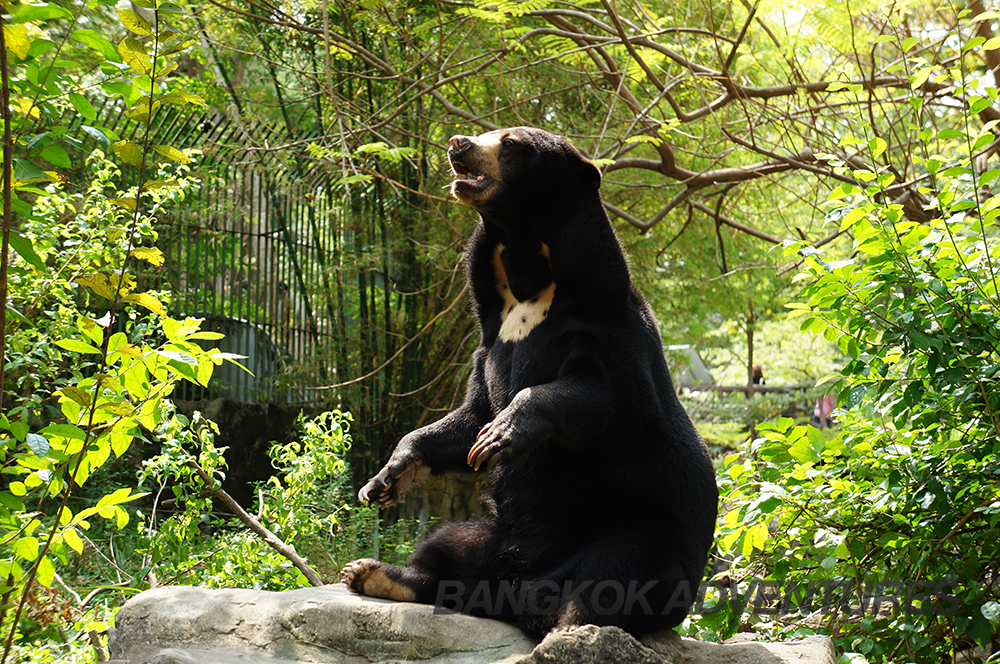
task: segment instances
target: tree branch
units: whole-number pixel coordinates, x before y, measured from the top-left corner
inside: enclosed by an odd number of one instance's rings
[[[266,544],[290,561],[297,569],[303,573],[312,586],[317,587],[327,585],[301,556],[300,557],[293,547],[285,543],[245,510],[222,488],[214,489],[215,481],[196,461],[191,461],[191,466],[214,497],[220,500],[245,524],[256,534],[262,538]]]

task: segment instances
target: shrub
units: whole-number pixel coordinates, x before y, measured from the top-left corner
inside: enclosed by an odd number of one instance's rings
[[[818,252],[806,256],[801,276],[807,283],[804,302],[789,305],[803,328],[836,343],[850,359],[837,378],[843,424],[841,433],[829,441],[816,430],[784,419],[757,427],[762,436],[728,459],[722,488],[727,507],[720,545],[735,558],[730,577],[747,592],[749,579],[767,580],[776,590],[763,601],[780,603],[782,611],[765,615],[731,605],[709,624],[727,634],[744,621],[761,628],[799,629],[802,617],[824,603],[826,611],[812,616],[812,627],[834,633],[840,646],[876,661],[930,661],[974,643],[995,648],[1000,606],[1000,538],[996,537],[1000,514],[1000,300],[997,293],[1000,250],[996,221],[1000,213],[1000,197],[989,193],[1000,171],[977,169],[977,153],[994,141],[995,120],[975,129],[975,113],[997,100],[995,88],[977,92],[958,67],[949,73],[972,101],[958,126],[938,130],[916,124],[910,127],[915,145],[922,147],[925,187],[920,191],[930,202],[927,222],[911,221],[887,193],[894,176],[886,169],[852,171],[859,185],[843,185],[832,192],[830,217],[854,238],[853,251],[845,260],[826,260]],[[882,138],[867,136],[854,139],[876,164],[886,147]],[[878,612],[868,598],[882,594],[895,596],[900,606]],[[836,589],[819,602],[802,590]],[[864,95],[859,86],[846,94]]]

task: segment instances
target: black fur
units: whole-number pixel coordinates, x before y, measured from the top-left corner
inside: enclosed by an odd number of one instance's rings
[[[718,495],[708,453],[676,396],[664,358],[658,328],[650,308],[630,280],[626,260],[599,198],[600,173],[566,139],[535,129],[500,130],[506,139],[497,152],[497,183],[489,199],[473,203],[482,217],[465,251],[473,306],[482,333],[463,405],[439,421],[403,437],[383,471],[360,491],[364,499],[386,504],[409,486],[401,478],[416,461],[436,473],[493,465],[490,519],[444,526],[419,547],[405,567],[382,566],[386,575],[414,590],[418,601],[432,603],[438,598],[440,580],[466,583],[465,603],[480,580],[489,581],[494,604],[504,580],[516,591],[542,580],[594,584],[552,613],[501,602],[500,611],[479,608],[472,612],[515,622],[537,639],[556,626],[583,623],[617,625],[634,634],[681,623],[701,581],[714,534]],[[498,243],[505,246],[500,259],[514,297],[526,301],[554,281],[554,297],[543,321],[520,341],[501,341],[502,284],[498,284],[495,255]],[[641,604],[603,616],[591,605],[593,585],[601,581],[655,585],[644,595],[649,611]],[[454,158],[476,166],[477,139],[452,140]],[[686,596],[688,604],[663,613],[670,600]],[[681,581],[689,583],[688,595],[674,595]],[[613,603],[613,593],[597,597],[605,608]]]

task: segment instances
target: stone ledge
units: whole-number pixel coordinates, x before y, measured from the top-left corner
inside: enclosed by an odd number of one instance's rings
[[[427,662],[434,664],[604,664],[608,662],[646,664],[836,664],[832,645],[828,637],[812,637],[796,642],[722,645],[680,638],[672,631],[648,635],[638,641],[618,628],[587,626],[550,634],[537,645],[511,624],[459,614],[435,615],[432,606],[367,598],[354,595],[341,585],[278,592],[184,587],[168,587],[147,591],[129,600],[119,611],[109,637],[111,656],[119,664],[354,664]]]

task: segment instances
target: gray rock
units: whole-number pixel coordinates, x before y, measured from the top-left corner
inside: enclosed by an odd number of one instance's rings
[[[591,624],[566,630],[551,632],[542,641],[527,657],[518,660],[517,664],[606,664],[613,663],[646,664],[685,664],[683,659],[667,659],[653,651],[619,628],[615,627],[598,627]]]
[[[551,633],[537,646],[513,625],[459,614],[435,614],[432,606],[358,597],[339,585],[279,592],[173,587],[150,590],[131,599],[118,611],[109,641],[112,658],[120,664],[290,664],[297,661],[320,664],[352,664],[426,662],[433,664],[715,664],[833,664],[836,660],[830,640],[822,636],[789,643],[749,643],[721,645],[680,638],[671,630],[636,639],[618,628],[589,625]]]

